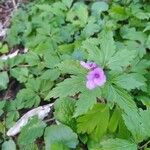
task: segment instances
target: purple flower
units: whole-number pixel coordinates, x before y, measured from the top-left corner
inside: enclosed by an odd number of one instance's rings
[[[81,61],[80,60],[80,64],[85,68],[89,70],[92,70],[98,67],[96,63],[88,61],[87,62]]]
[[[106,81],[106,77],[104,73],[103,69],[102,69],[98,67],[88,73],[87,78],[86,87],[91,90],[92,89],[96,88],[95,87],[104,85],[104,84]]]

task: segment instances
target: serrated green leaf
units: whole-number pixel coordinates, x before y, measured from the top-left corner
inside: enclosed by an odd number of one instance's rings
[[[117,139],[109,139],[105,141],[104,141],[100,144],[102,144],[102,150],[137,150],[137,145],[134,143],[130,141],[123,139],[119,139],[115,138]]]
[[[137,99],[141,101],[143,104],[144,105],[148,108],[150,108],[150,98],[147,96],[143,95],[141,96],[137,96]]]
[[[121,115],[120,117],[120,112],[118,108],[116,108],[113,113],[110,119],[109,123],[108,128],[110,132],[115,132],[118,126],[120,119]]]
[[[82,34],[86,37],[86,38],[91,36],[98,32],[100,30],[100,26],[97,22],[96,24],[96,19],[93,17],[92,17],[88,19],[88,22],[84,29]]]
[[[132,72],[136,72],[140,74],[144,74],[148,71],[147,70],[150,66],[150,61],[145,59],[141,59],[143,60],[137,61],[132,62]]]
[[[61,61],[60,60],[57,54],[55,53],[51,53],[47,52],[47,54],[45,51],[44,56],[44,62],[46,67],[49,68],[55,68],[53,67],[57,65],[55,64],[57,64]]]
[[[60,71],[57,69],[49,69],[45,71],[44,71],[40,78],[42,79],[54,81],[55,80],[60,76]]]
[[[110,31],[103,30],[101,33],[99,38],[100,42],[101,51],[98,53],[101,53],[101,57],[100,56],[96,56],[101,58],[100,59],[102,59],[101,65],[104,66],[105,66],[110,59],[112,57],[116,50],[116,48],[113,37],[113,33],[114,32]],[[109,40],[109,44],[108,42]]]
[[[32,144],[23,145],[19,145],[19,148],[22,150],[39,150],[38,146],[36,144],[32,143]]]
[[[62,143],[61,142],[57,142],[53,144],[52,143],[51,148],[53,150],[59,150],[57,149],[62,150],[69,150],[69,148]]]
[[[21,130],[21,132],[18,138],[18,141],[20,145],[32,144],[35,140],[43,135],[44,129],[46,126],[46,125],[43,121],[39,120],[36,116],[35,118],[31,119],[26,126],[24,126]]]
[[[6,44],[2,45],[2,48],[0,45],[0,53],[3,54],[7,53],[9,51],[8,46],[9,45]]]
[[[78,75],[83,74],[84,75],[88,72],[80,65],[79,61],[70,60],[66,60],[64,61],[56,66],[58,66],[58,67],[61,71],[63,73],[71,74]]]
[[[32,52],[28,52],[25,56],[25,61],[31,66],[33,66],[38,65],[38,64],[40,60],[39,56],[37,56],[39,55],[35,53],[31,51]]]
[[[2,145],[2,150],[11,150],[9,149],[13,150],[16,150],[16,145],[14,141],[12,140],[8,140],[10,141],[5,141]]]
[[[145,87],[146,87],[146,83],[144,82],[146,82],[146,78],[142,75],[137,73],[131,73],[129,74],[123,74],[119,76],[115,79],[115,83],[119,86],[125,89],[130,90],[137,88],[138,89],[142,89],[140,88],[144,86]]]
[[[6,60],[6,64],[11,68],[18,65],[22,63],[24,63],[24,57],[25,59],[24,55],[19,55],[18,53],[18,55],[10,59],[8,59]]]
[[[116,20],[119,21],[120,21],[124,20],[128,18],[130,14],[130,9],[129,9],[125,7],[123,7],[119,5],[113,5],[110,10],[109,12],[111,17]]]
[[[67,15],[67,19],[66,17],[67,21],[68,21],[72,22],[74,25],[81,26],[81,27],[85,25],[87,22],[88,16],[88,12],[87,7],[84,3],[78,2],[76,3],[75,3],[68,13]]]
[[[98,88],[92,91],[88,91],[88,90],[84,92],[81,93],[77,102],[76,101],[76,106],[74,114],[74,117],[77,117],[81,115],[86,113],[88,110],[94,106],[95,103],[96,105],[97,99],[97,98],[101,98],[101,90],[102,89]]]
[[[127,40],[126,42],[125,40],[126,49],[127,49],[131,51],[136,51],[137,54],[141,59],[146,53],[145,45],[143,45],[139,43],[136,41]]]
[[[132,98],[126,91],[121,88],[114,85],[107,84],[104,88],[104,94],[107,100],[111,102],[115,102],[118,106],[126,112],[130,111],[131,110],[137,110],[136,104],[135,103]]]
[[[144,30],[142,31],[145,32],[150,30],[150,22],[148,22]]]
[[[3,113],[3,109],[6,103],[6,101],[4,100],[2,101],[0,101],[0,117]]]
[[[0,90],[6,89],[7,87],[8,82],[9,84],[9,78],[7,72],[0,72]]]
[[[150,34],[147,39],[146,44],[147,48],[149,48],[150,50]]]
[[[71,7],[73,0],[68,0],[70,1],[66,0],[62,0],[62,1],[69,9]]]
[[[29,89],[24,89],[20,90],[16,97],[16,101],[15,99],[17,109],[27,108],[31,108],[33,106],[38,106],[40,102],[40,98],[33,90]]]
[[[111,57],[106,65],[107,67],[108,65],[108,68],[112,69],[110,70],[120,71],[122,67],[127,67],[136,56],[136,51],[126,50],[128,49],[121,49],[123,50],[119,50]]]
[[[54,97],[52,98],[56,98],[58,97],[63,98],[68,96],[72,96],[76,94],[81,91],[84,91],[86,83],[85,85],[85,79],[83,77],[71,76],[73,77],[69,78],[58,84],[57,84],[56,88],[52,89],[52,92],[51,90],[45,99],[48,100],[48,99]]]
[[[46,128],[44,138],[46,147],[44,148],[47,150],[51,149],[52,144],[59,142],[60,142],[66,146],[70,148],[75,148],[78,143],[77,135],[68,127],[64,125],[53,125],[51,126]]]
[[[122,27],[120,32],[122,37],[125,39],[128,39],[141,42],[141,43],[143,46],[145,42],[147,37],[145,33],[138,31],[137,32],[135,28],[128,28],[127,26],[123,26],[125,27]]]
[[[17,79],[20,83],[26,82],[28,78],[29,72],[30,71],[26,68],[25,67],[23,68],[15,67],[17,68],[12,68],[10,71],[11,76],[12,76]]]
[[[144,140],[145,139],[150,136],[149,128],[150,126],[149,121],[150,123],[150,111],[148,110],[140,110],[139,112],[131,110],[132,111],[130,111],[125,114],[123,114],[123,118],[128,129],[132,134],[135,140],[135,141],[140,142]]]
[[[90,134],[91,133],[95,134],[95,138],[100,138],[106,131],[108,126],[109,118],[109,107],[108,109],[107,105],[103,104],[97,104],[91,109],[93,110],[91,110],[84,115],[78,118],[77,121],[77,128],[79,129],[77,129],[79,133],[86,133]],[[95,132],[97,133],[94,133]]]
[[[56,100],[54,107],[55,109],[54,115],[56,119],[62,123],[67,125],[73,128],[75,128],[76,124],[76,122],[74,118],[73,119],[73,115],[75,108],[75,101],[73,99],[69,98],[63,98],[65,99],[60,99]]]
[[[108,4],[107,3],[102,1],[103,2],[95,2],[92,4],[92,8],[91,9],[94,14],[99,15],[100,15],[101,12],[109,10],[108,9]]]
[[[146,109],[148,110],[144,110],[142,111],[141,109],[140,114],[142,118],[142,123],[145,129],[147,136],[148,137],[150,137],[150,129],[149,131],[150,125],[150,109]]]

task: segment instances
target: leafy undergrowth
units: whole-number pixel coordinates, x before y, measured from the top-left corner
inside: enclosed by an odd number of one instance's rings
[[[12,18],[10,28],[7,33],[6,41],[0,45],[0,54],[8,53],[8,47],[14,47],[20,45],[28,49],[27,53],[18,54],[16,57],[5,60],[0,60],[0,88],[1,92],[0,111],[0,146],[2,150],[67,150],[71,149],[82,150],[86,149],[93,150],[150,150],[150,109],[150,52],[150,5],[149,1],[131,0],[115,0],[106,2],[102,1],[91,1],[55,0],[35,0],[25,5],[21,5],[15,12]],[[7,136],[7,132],[23,114],[32,109],[54,102],[54,107],[46,119],[42,120],[35,116],[22,128],[20,133],[14,136]],[[89,89],[87,85],[87,76],[91,70],[84,68],[86,63],[82,66],[80,61],[84,62],[89,61],[103,70],[107,81],[102,85],[98,84]]]

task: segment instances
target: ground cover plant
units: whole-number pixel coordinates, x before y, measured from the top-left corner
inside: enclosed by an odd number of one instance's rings
[[[150,47],[150,4],[149,0],[114,0],[110,1],[58,0],[34,0],[24,3],[19,3],[19,6],[13,11],[6,37],[1,40],[0,47],[0,55],[6,55],[10,54],[9,57],[0,57],[0,149],[5,150],[67,150],[71,149],[82,150],[150,150]],[[18,49],[15,57],[11,55]]]

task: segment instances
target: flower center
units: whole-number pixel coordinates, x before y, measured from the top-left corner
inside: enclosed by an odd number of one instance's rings
[[[92,63],[88,65],[91,67],[94,65]]]
[[[96,73],[95,76],[95,78],[99,78],[100,76],[100,75]]]

